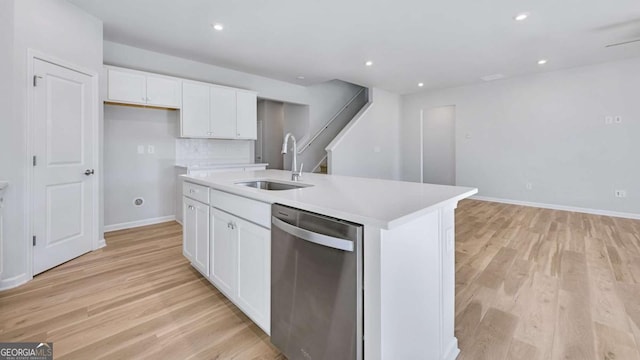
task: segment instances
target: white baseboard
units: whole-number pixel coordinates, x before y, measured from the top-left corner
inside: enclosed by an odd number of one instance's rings
[[[6,290],[17,287],[28,282],[31,278],[25,273],[18,275],[11,278],[5,279],[0,280],[0,291],[5,290]]]
[[[106,247],[106,241],[103,237],[103,239],[99,240],[97,248],[94,250],[102,249],[100,248]]]
[[[130,222],[123,223],[110,225],[105,225],[104,232],[108,232],[139,227],[144,226],[157,224],[171,221],[175,221],[175,215],[167,216],[147,219]]]
[[[548,209],[582,213],[614,217],[640,220],[640,214],[632,213],[619,212],[586,208],[568,206],[552,204],[540,203],[515,200],[490,197],[480,196],[475,195],[469,198],[476,200],[516,205],[532,207]]]

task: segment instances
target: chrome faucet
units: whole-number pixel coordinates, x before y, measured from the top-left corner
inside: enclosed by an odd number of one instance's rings
[[[285,136],[282,149],[282,154],[287,154],[288,142],[289,138],[291,138],[293,145],[293,155],[292,164],[291,171],[292,169],[291,180],[294,181],[298,181],[302,175],[302,169],[303,165],[302,163],[299,171],[297,168],[297,145],[296,140],[292,133],[287,133]]]

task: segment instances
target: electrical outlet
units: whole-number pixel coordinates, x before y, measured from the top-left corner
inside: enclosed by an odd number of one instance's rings
[[[155,152],[155,147],[152,145],[148,145],[148,146],[147,150],[148,154],[154,154]]]
[[[144,145],[138,145],[137,148],[137,153],[139,154],[143,154],[145,153],[145,149]]]
[[[617,124],[621,124],[622,122],[622,117],[620,116],[615,116],[614,118],[614,122]]]
[[[618,198],[626,198],[627,194],[626,195],[626,190],[615,190],[615,197]]]
[[[528,190],[532,190],[533,188],[533,184],[529,182],[527,183],[526,184],[526,189]]]
[[[605,123],[606,125],[610,125],[613,124],[614,118],[613,120],[613,116],[606,116],[605,119]]]
[[[374,149],[374,153],[380,153],[381,151],[381,147],[379,146],[375,146]]]

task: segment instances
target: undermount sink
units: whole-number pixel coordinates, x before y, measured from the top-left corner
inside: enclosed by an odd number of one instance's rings
[[[251,181],[247,181],[234,183],[237,185],[256,188],[258,189],[276,191],[298,189],[312,186],[314,185],[302,184],[294,184],[290,183],[280,182],[269,180],[255,180]]]

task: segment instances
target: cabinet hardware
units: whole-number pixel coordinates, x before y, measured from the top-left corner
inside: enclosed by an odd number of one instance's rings
[[[84,173],[84,175],[89,176],[94,174],[95,173],[94,169],[87,169]]]

